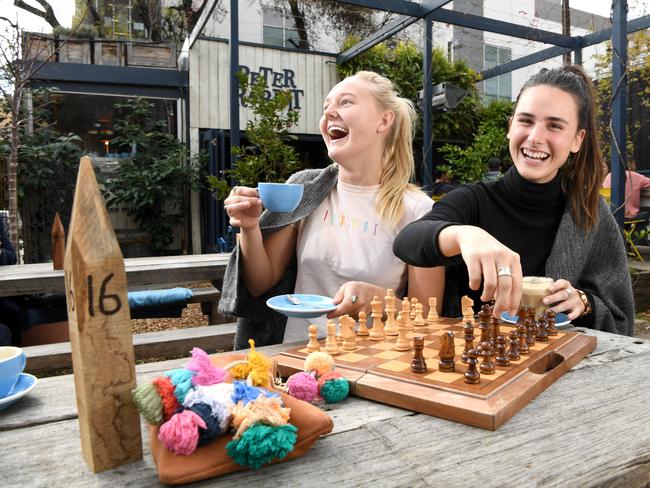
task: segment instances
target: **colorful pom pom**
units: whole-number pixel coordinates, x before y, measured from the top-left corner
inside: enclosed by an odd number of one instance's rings
[[[234,389],[232,397],[232,400],[235,404],[241,401],[245,404],[256,399],[261,394],[270,397],[279,397],[278,393],[273,392],[252,386],[243,381],[236,381],[234,384]]]
[[[232,424],[233,428],[237,429],[234,435],[235,439],[239,438],[249,427],[257,423],[268,425],[280,426],[288,423],[290,415],[290,409],[283,406],[282,401],[280,397],[269,397],[260,395],[257,399],[246,404],[242,402],[236,404],[233,409]]]
[[[164,373],[165,376],[169,377],[173,385],[175,386],[174,393],[179,403],[183,403],[186,395],[193,386],[192,381],[193,376],[197,374],[193,371],[181,368],[171,370]]]
[[[158,425],[163,421],[163,407],[161,397],[153,384],[148,383],[138,385],[132,392],[132,396],[137,409],[143,417],[149,424]]]
[[[347,379],[342,377],[338,372],[329,372],[320,377],[318,381],[318,385],[319,393],[327,403],[335,403],[344,400],[349,394],[349,383]]]
[[[274,427],[261,424],[255,424],[246,430],[242,436],[238,439],[233,440],[227,444],[226,448],[229,455],[238,464],[256,469],[276,459],[283,459],[293,448],[297,438],[297,428],[290,424]]]
[[[196,403],[189,409],[200,417],[204,422],[206,426],[205,428],[199,427],[199,431],[198,445],[205,445],[220,435],[223,431],[220,426],[220,419],[212,415],[212,410],[210,406],[202,403]]]
[[[169,378],[165,376],[154,379],[152,383],[156,389],[161,398],[163,409],[164,418],[167,420],[176,412],[180,405],[174,393],[174,386]]]
[[[271,375],[270,377],[271,361],[264,354],[255,351],[254,339],[249,339],[250,350],[248,354],[248,362],[251,368],[251,370],[247,378],[250,384],[254,386],[260,386],[268,389],[271,385]]]
[[[199,428],[205,429],[206,425],[202,418],[194,412],[190,410],[186,410],[174,415],[166,422],[160,426],[158,437],[161,442],[165,445],[167,449],[177,454],[184,455],[190,455],[197,448],[199,437]]]
[[[193,371],[197,374],[192,379],[192,384],[207,386],[223,382],[227,377],[228,373],[223,368],[215,367],[212,363],[207,353],[201,349],[196,347],[191,350],[192,358],[186,364],[186,369]]]
[[[203,403],[209,405],[212,410],[212,415],[220,419],[220,428],[223,432],[228,428],[234,404],[232,400],[234,389],[233,383],[219,383],[219,384],[208,386],[200,386],[196,387],[186,395],[184,406],[188,408],[197,403]]]
[[[304,364],[304,371],[308,372],[315,371],[318,376],[334,370],[335,364],[333,357],[329,354],[325,352],[316,351],[309,354],[306,358]]]
[[[318,384],[315,378],[311,374],[304,372],[298,372],[289,377],[286,383],[287,393],[294,397],[307,402],[311,402],[315,400],[318,394]]]

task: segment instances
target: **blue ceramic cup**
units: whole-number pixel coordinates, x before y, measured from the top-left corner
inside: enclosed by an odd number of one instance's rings
[[[7,396],[17,381],[25,366],[26,360],[26,356],[21,348],[10,346],[2,346],[0,349],[0,398],[3,398]]]
[[[268,210],[274,212],[291,212],[297,207],[302,197],[304,186],[301,184],[275,183],[259,183],[257,188],[264,207]]]

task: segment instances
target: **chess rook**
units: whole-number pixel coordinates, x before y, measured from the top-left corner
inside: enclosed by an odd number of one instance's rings
[[[427,367],[425,359],[423,355],[424,341],[423,337],[419,336],[415,336],[413,340],[415,353],[410,365],[411,371],[415,373],[427,373]]]

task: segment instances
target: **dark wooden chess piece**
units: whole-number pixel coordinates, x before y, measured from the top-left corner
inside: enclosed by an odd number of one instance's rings
[[[556,336],[558,332],[557,333],[557,329],[555,325],[555,321],[556,315],[554,311],[550,309],[549,308],[546,312],[546,316],[548,325],[547,328],[549,337],[550,336]]]
[[[478,384],[480,381],[480,373],[477,368],[478,359],[479,352],[475,349],[471,349],[468,353],[468,366],[467,370],[464,374],[464,381],[469,384]]]
[[[455,355],[454,336],[453,331],[447,330],[440,336],[439,341],[440,344],[438,369],[442,372],[451,372],[455,371],[455,364],[454,359]]]
[[[540,314],[537,321],[538,325],[537,330],[536,340],[542,342],[548,342],[549,340],[547,328],[547,321],[544,314]]]
[[[518,347],[520,355],[529,355],[529,348],[526,339],[526,326],[520,323],[517,327],[517,334],[519,341]]]
[[[520,358],[520,354],[518,348],[518,342],[519,344],[518,336],[518,332],[515,330],[511,330],[509,334],[509,340],[510,346],[507,352],[508,358],[512,361],[518,361]]]
[[[480,342],[490,341],[491,335],[491,330],[490,319],[491,315],[489,310],[485,310],[486,305],[485,304],[479,313],[479,327],[481,334],[479,341]]]
[[[469,351],[474,348],[473,342],[475,338],[474,333],[474,327],[472,321],[467,321],[464,326],[464,339],[465,343],[463,352],[461,355],[461,361],[467,364],[469,357]]]
[[[500,319],[496,317],[492,316],[490,318],[490,324],[492,329],[491,332],[491,336],[490,341],[494,351],[496,348],[497,343],[496,340],[497,339],[499,335],[501,335],[499,323],[500,323]]]
[[[425,359],[423,355],[424,341],[423,337],[417,336],[413,338],[415,352],[410,367],[412,372],[417,373],[427,373],[427,367]]]
[[[530,317],[524,322],[525,330],[526,342],[529,347],[535,345],[536,328],[534,319],[534,315],[532,319]]]
[[[494,374],[495,370],[495,365],[492,359],[492,353],[491,346],[489,341],[485,341],[480,343],[480,348],[482,352],[483,361],[481,363],[479,367],[481,374]]]
[[[506,353],[506,337],[500,334],[497,338],[497,353],[495,361],[498,366],[509,366],[510,362],[509,358]]]

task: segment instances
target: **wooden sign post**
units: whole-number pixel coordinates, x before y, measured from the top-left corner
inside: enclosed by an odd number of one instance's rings
[[[65,231],[58,212],[56,212],[51,231],[51,254],[54,270],[62,270],[64,266],[65,244]]]
[[[131,391],[136,385],[134,356],[124,261],[96,181],[90,158],[82,157],[80,164],[64,263],[69,328],[82,450],[85,461],[95,473],[141,459],[142,449],[139,416],[131,397]]]

